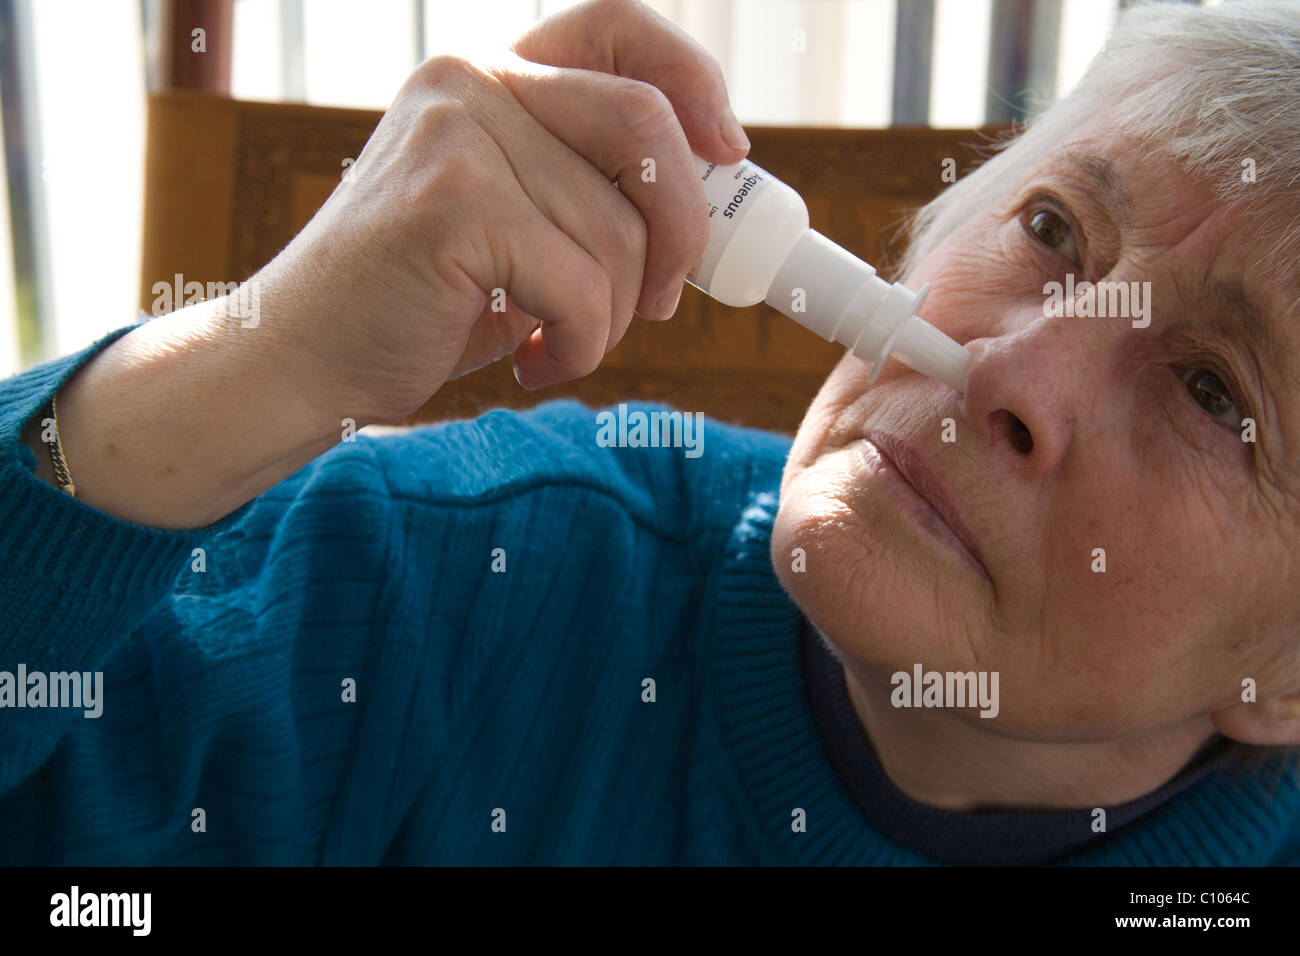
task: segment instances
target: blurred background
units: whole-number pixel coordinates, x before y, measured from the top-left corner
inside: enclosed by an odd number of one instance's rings
[[[0,97],[6,185],[0,201],[0,377],[87,345],[99,335],[131,322],[139,310],[147,95],[164,89],[197,89],[241,99],[383,109],[415,63],[447,51],[471,58],[503,47],[532,23],[572,4],[567,0],[0,0]],[[649,4],[700,40],[723,65],[735,111],[745,125],[879,128],[895,126],[977,127],[1026,119],[1070,89],[1100,47],[1123,0],[649,0]],[[199,52],[191,24],[206,23]]]

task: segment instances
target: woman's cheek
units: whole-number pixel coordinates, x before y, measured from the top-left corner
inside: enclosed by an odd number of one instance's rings
[[[1220,425],[1196,405],[1175,370],[1164,359],[1135,373],[1140,385],[1135,390],[1131,424],[1137,471],[1146,475],[1153,486],[1148,494],[1183,500],[1187,518],[1198,512],[1209,518],[1239,514],[1252,489],[1251,444],[1242,441],[1239,434]]]
[[[922,309],[923,318],[960,342],[1005,333],[1009,328],[1003,323],[1008,316],[1040,315],[1045,300],[1044,285],[1053,278],[1044,271],[1042,263],[1025,254],[1023,249],[981,249],[970,252],[958,252],[925,260],[906,281],[909,287],[916,288],[928,280],[932,289]]]

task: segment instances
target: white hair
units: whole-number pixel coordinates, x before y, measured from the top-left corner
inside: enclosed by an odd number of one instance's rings
[[[910,240],[897,275],[903,277],[941,241],[981,208],[1017,188],[1020,177],[1036,166],[1079,124],[1104,115],[1116,133],[1136,137],[1175,160],[1189,174],[1206,182],[1223,205],[1246,212],[1250,227],[1267,248],[1255,266],[1273,278],[1300,275],[1300,57],[1300,0],[1229,0],[1215,7],[1163,2],[1141,3],[1119,15],[1104,50],[1098,54],[1075,90],[1030,123],[989,147],[994,156],[913,215],[906,229]],[[1244,181],[1253,167],[1254,182]]]

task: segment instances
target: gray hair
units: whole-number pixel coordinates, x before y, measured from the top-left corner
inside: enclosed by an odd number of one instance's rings
[[[1189,174],[1208,183],[1223,205],[1246,212],[1254,233],[1269,247],[1254,266],[1272,278],[1300,275],[1300,203],[1300,4],[1295,0],[1230,0],[1216,7],[1164,2],[1143,3],[1122,11],[1106,44],[1073,92],[1028,124],[988,147],[993,156],[912,216],[906,228],[909,242],[896,275],[904,277],[945,238],[986,204],[999,200],[1020,184],[1010,168],[1026,171],[1035,167],[1080,123],[1104,114],[1118,133],[1134,136],[1174,159]],[[1254,182],[1245,181],[1252,166]]]

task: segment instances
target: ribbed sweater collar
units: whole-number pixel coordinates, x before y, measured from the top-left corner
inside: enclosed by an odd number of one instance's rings
[[[761,863],[792,865],[899,865],[937,862],[893,842],[871,826],[840,781],[818,735],[805,684],[801,651],[802,615],[776,578],[769,555],[770,537],[778,503],[774,487],[752,489],[727,542],[719,586],[713,678],[722,735],[760,838],[757,843]],[[1061,862],[1098,865],[1248,865],[1267,861],[1288,837],[1300,812],[1300,783],[1295,770],[1270,766],[1251,771],[1229,768],[1208,773],[1181,794],[1118,832],[1098,835],[1094,842]],[[798,833],[792,825],[802,809],[806,830]]]
[[[1008,810],[956,811],[927,806],[909,797],[890,780],[853,708],[843,667],[826,640],[810,621],[805,620],[802,639],[805,682],[819,735],[840,779],[867,820],[888,837],[930,859],[961,865],[1012,865],[1041,864],[1064,859],[1095,841],[1092,809],[1056,810],[1012,809]],[[1138,798],[1104,809],[1107,829],[1118,831],[1167,803],[1213,769],[1232,760],[1232,751],[1225,738],[1217,737],[1165,785]]]

